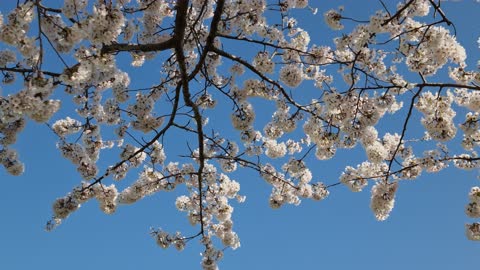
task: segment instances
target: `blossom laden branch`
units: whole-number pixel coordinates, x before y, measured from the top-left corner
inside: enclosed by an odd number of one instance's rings
[[[29,118],[47,124],[57,136],[59,152],[77,168],[82,184],[54,202],[54,218],[49,227],[57,225],[90,199],[97,199],[103,212],[112,215],[120,204],[133,204],[146,196],[165,191],[178,193],[175,205],[199,231],[189,236],[153,228],[151,235],[162,249],[173,246],[181,251],[189,241],[198,237],[204,249],[202,263],[204,269],[214,269],[226,248],[238,249],[241,241],[233,229],[233,199],[243,203],[245,197],[239,194],[241,183],[229,177],[239,168],[253,170],[272,188],[268,202],[274,210],[288,204],[298,205],[305,199],[323,200],[340,184],[355,192],[361,191],[371,184],[371,209],[377,220],[386,220],[394,207],[395,195],[404,180],[414,180],[424,171],[438,172],[449,164],[464,170],[480,167],[476,150],[480,145],[480,72],[466,68],[466,51],[450,32],[453,22],[447,16],[448,12],[433,0],[408,0],[390,11],[381,0],[382,9],[366,20],[344,15],[347,10],[329,10],[324,13],[325,23],[333,29],[346,31],[329,45],[313,45],[314,35],[302,28],[302,21],[290,9],[316,10],[306,1],[160,1],[99,1],[91,6],[84,0],[65,0],[61,8],[48,8],[42,0],[26,0],[10,13],[7,21],[0,20],[0,40],[8,49],[0,50],[0,68],[8,95],[0,97],[0,162],[13,176],[23,172],[23,165],[12,147]],[[338,150],[345,150],[359,148],[367,157],[355,166],[346,166],[338,180],[319,181],[309,157],[313,156],[320,161],[333,158]],[[145,72],[152,70],[152,86],[135,85],[138,81],[119,54],[125,52],[132,56],[131,66]],[[478,191],[475,186],[470,192],[466,213],[470,218],[480,218]],[[106,149],[116,149],[120,156],[108,167],[102,168]],[[71,106],[62,106],[60,100],[52,99],[60,86],[72,100]],[[466,225],[467,238],[480,241],[479,223]],[[186,143],[178,153],[172,153],[170,144],[179,145],[177,133],[185,134]],[[232,44],[249,47],[245,54],[235,56]],[[8,85],[15,81],[16,74],[24,78],[21,90]],[[401,126],[386,124],[388,114],[394,114]],[[225,114],[231,121],[231,127],[217,127]],[[67,68],[62,72],[47,70],[61,63]],[[144,68],[143,64],[154,59],[161,60],[153,67]],[[116,181],[129,182],[123,190],[117,190]],[[55,112],[60,111],[67,117],[51,120]],[[425,130],[425,136],[417,138],[414,128]],[[128,172],[139,170],[138,177],[133,182]],[[453,117],[466,111],[464,121]],[[448,78],[437,75],[448,69]],[[58,56],[50,59],[44,56],[52,52]],[[270,112],[271,118],[257,117]]]
[[[54,77],[58,77],[62,74],[58,73],[44,70],[37,71],[39,70],[37,70],[26,68],[19,68],[15,67],[11,68],[7,67],[0,67],[0,71],[6,71],[18,73],[27,74],[32,74],[38,72],[38,73]]]
[[[106,54],[120,52],[158,52],[163,51],[174,48],[176,40],[173,37],[163,42],[151,44],[131,44],[115,43],[108,45],[104,45],[101,50],[101,54]]]

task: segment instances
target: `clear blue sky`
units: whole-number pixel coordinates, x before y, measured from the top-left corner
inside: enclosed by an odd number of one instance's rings
[[[234,227],[241,239],[241,248],[234,251],[226,250],[225,257],[220,263],[221,269],[358,269],[475,269],[479,267],[480,243],[467,240],[464,234],[464,222],[471,222],[463,212],[470,186],[480,185],[477,171],[463,172],[450,168],[438,174],[424,174],[416,181],[401,183],[396,199],[396,205],[389,219],[378,223],[369,209],[370,190],[366,189],[360,193],[352,193],[342,186],[332,189],[330,197],[322,202],[303,201],[299,207],[288,206],[274,211],[268,205],[268,196],[271,189],[255,172],[240,170],[233,175],[242,185],[241,193],[248,197],[243,205],[234,205]],[[191,242],[182,253],[174,249],[162,250],[148,234],[150,227],[161,227],[170,232],[177,230],[191,231],[183,214],[174,209],[176,193],[160,193],[130,206],[119,207],[114,215],[107,216],[100,211],[96,202],[92,201],[85,204],[54,231],[49,233],[44,231],[45,222],[51,217],[51,205],[55,198],[63,196],[79,183],[79,177],[70,162],[63,159],[55,148],[56,138],[45,126],[30,122],[15,146],[27,167],[23,176],[13,177],[0,169],[1,190],[0,203],[0,269],[22,270],[31,269],[199,269],[201,246]],[[471,64],[480,59],[480,51],[476,42],[480,34],[480,4],[472,0],[442,2],[445,11],[456,24],[458,38],[467,49]],[[345,5],[345,14],[364,18],[379,7],[377,1],[311,1],[311,5],[320,8],[316,17],[307,11],[299,14],[299,22],[306,29],[311,29],[310,35],[316,44],[331,43],[331,34],[324,24],[322,14],[333,6]],[[340,151],[335,159],[327,162],[316,161],[313,156],[307,162],[312,165],[314,176],[328,183],[336,182],[345,165],[353,165],[366,157],[358,149],[352,152]],[[4,16],[16,0],[2,0],[0,10]],[[151,75],[135,71],[132,81],[147,81]],[[135,174],[131,174],[129,179],[135,179]],[[184,147],[184,139],[179,146]]]

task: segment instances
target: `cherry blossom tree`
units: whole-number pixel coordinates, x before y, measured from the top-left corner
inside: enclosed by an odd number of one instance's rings
[[[406,0],[395,5],[381,1],[375,2],[379,9],[365,21],[346,14],[356,14],[341,7],[315,16],[338,34],[331,44],[311,44],[309,36],[318,34],[302,30],[302,19],[293,17],[293,13],[316,14],[318,2],[305,0],[67,0],[61,1],[26,0],[17,2],[16,8],[0,17],[0,67],[6,92],[0,98],[0,161],[11,175],[21,175],[25,168],[15,149],[16,137],[30,120],[44,124],[58,137],[57,150],[75,166],[78,172],[78,186],[53,202],[53,217],[45,228],[52,230],[89,200],[96,199],[102,211],[112,215],[120,205],[135,203],[144,197],[175,190],[178,194],[175,205],[199,231],[191,236],[152,228],[151,235],[160,247],[182,249],[195,238],[204,246],[202,269],[216,269],[225,248],[238,249],[241,240],[234,230],[233,205],[243,202],[246,197],[240,191],[240,182],[230,177],[235,170],[252,170],[273,188],[268,203],[275,209],[287,204],[298,205],[304,199],[323,200],[341,184],[356,193],[371,186],[371,208],[377,220],[387,220],[394,206],[396,192],[404,182],[419,178],[422,172],[438,172],[451,165],[466,171],[480,167],[480,158],[476,152],[480,142],[480,69],[466,66],[466,51],[455,37],[457,29],[441,6],[442,2],[433,0]],[[318,182],[304,159],[313,154],[320,163],[335,156],[337,152],[356,148],[365,151],[366,160],[357,165],[348,163],[337,180]],[[480,241],[480,186],[471,188],[464,212],[476,221],[465,225],[468,239]],[[148,88],[132,88],[136,78],[128,72],[153,61],[159,62]],[[181,153],[169,153],[169,145],[179,143],[167,135],[174,132],[182,133],[189,138]],[[227,115],[236,133],[223,134],[215,115]],[[272,107],[270,120],[261,122],[256,115],[261,109],[262,113]],[[233,53],[234,46],[249,46],[243,54]],[[132,68],[125,65],[124,55],[130,55]],[[385,122],[392,117],[399,119],[396,126]],[[117,189],[118,183],[128,182],[126,189]],[[55,114],[61,111],[69,116],[62,118]],[[64,92],[61,99],[56,99],[58,92]],[[411,130],[422,129],[421,135]]]

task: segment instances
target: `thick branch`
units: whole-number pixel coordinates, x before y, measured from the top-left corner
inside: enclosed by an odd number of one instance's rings
[[[181,80],[178,84],[182,86],[182,91],[185,104],[193,110],[197,128],[198,136],[197,135],[199,152],[199,167],[197,171],[199,196],[199,212],[201,229],[200,233],[204,234],[203,210],[202,201],[203,185],[202,181],[203,177],[203,171],[205,163],[204,148],[203,138],[204,136],[202,122],[202,116],[198,107],[192,100],[189,88],[189,82],[184,52],[184,40],[186,28],[188,5],[189,0],[179,0],[177,3],[177,14],[175,22],[175,34],[174,39],[177,41],[175,45],[175,51],[180,71],[180,76]]]
[[[150,52],[154,51],[156,52],[174,48],[175,44],[174,38],[171,38],[166,41],[160,43],[146,44],[131,44],[117,43],[109,45],[104,45],[101,50],[101,54],[105,54],[124,51],[145,52]]]
[[[20,73],[31,73],[36,72],[36,71],[32,69],[20,68],[14,68],[0,67],[0,71],[6,71]],[[37,71],[39,72],[46,75],[54,77],[58,77],[62,74],[46,71]]]
[[[440,6],[435,3],[434,1],[430,0],[429,1],[436,11],[437,12],[439,13],[442,18],[446,23],[446,24],[450,26],[451,25],[453,25],[453,23],[448,19],[443,11],[440,7]]]
[[[443,88],[447,87],[458,88],[462,88],[474,90],[480,90],[480,86],[472,85],[468,85],[452,83],[421,83],[414,86],[419,87],[436,87]]]
[[[382,23],[382,26],[384,26],[391,22],[392,21],[396,18],[401,16],[402,12],[406,10],[415,0],[411,0],[407,3],[400,9],[391,17],[387,20]]]
[[[200,58],[197,64],[194,69],[189,76],[189,80],[193,79],[200,70],[202,66],[203,66],[209,51],[213,48],[213,43],[218,31],[218,25],[220,21],[223,10],[224,4],[224,0],[218,0],[214,15],[211,22],[209,35],[208,36],[206,40],[206,43],[201,53]]]

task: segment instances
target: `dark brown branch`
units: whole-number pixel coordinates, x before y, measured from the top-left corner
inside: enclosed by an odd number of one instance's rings
[[[480,92],[480,86],[472,85],[467,85],[452,83],[422,83],[414,85],[417,87],[436,87],[443,88],[447,87],[458,88],[462,88],[474,90],[479,90]]]
[[[175,47],[175,52],[179,67],[181,80],[178,85],[181,85],[185,104],[189,107],[191,107],[193,111],[198,133],[199,161],[199,166],[197,172],[198,181],[199,201],[200,233],[203,235],[205,231],[203,219],[203,208],[202,204],[203,196],[203,171],[205,163],[204,149],[203,136],[204,138],[202,122],[202,116],[198,107],[192,100],[189,88],[189,82],[185,57],[184,52],[184,40],[185,36],[188,6],[188,0],[179,0],[177,3],[177,13],[175,23],[174,39],[176,40]]]
[[[220,21],[223,10],[224,4],[224,0],[217,0],[217,4],[210,26],[210,31],[208,36],[206,40],[206,43],[201,53],[200,58],[194,69],[191,73],[188,78],[190,80],[194,78],[201,69],[201,68],[204,64],[209,51],[213,48],[213,44],[214,40],[217,35],[218,27],[218,25]]]
[[[387,20],[382,23],[382,26],[384,26],[386,25],[402,14],[402,12],[406,10],[412,3],[416,1],[417,0],[411,0],[407,3],[400,9],[391,17]]]
[[[388,178],[390,175],[390,171],[394,160],[396,155],[399,150],[401,145],[402,145],[402,141],[405,136],[409,120],[410,120],[413,110],[416,98],[418,97],[421,92],[423,88],[421,86],[419,89],[412,98],[411,101],[407,114],[404,121],[401,135],[399,139],[399,141],[396,147],[388,164],[388,168],[386,177],[385,178],[385,182],[388,182]]]
[[[434,8],[436,12],[438,12],[442,18],[445,23],[450,26],[454,24],[446,17],[446,16],[442,9],[441,9],[439,5],[437,5],[434,1],[430,0],[429,1]]]
[[[108,45],[104,45],[101,50],[101,53],[104,54],[119,52],[125,51],[132,52],[156,52],[174,48],[175,44],[175,39],[171,38],[166,41],[158,43],[148,44],[132,44],[116,43]]]
[[[54,77],[58,77],[62,74],[46,71],[41,71],[43,70],[37,71],[32,69],[20,68],[14,68],[0,67],[0,71],[7,71],[19,73],[28,73],[39,72],[46,75]]]
[[[62,13],[62,10],[60,9],[58,9],[47,7],[43,5],[39,2],[37,4],[38,8],[39,7],[45,11],[47,11],[55,13]]]

